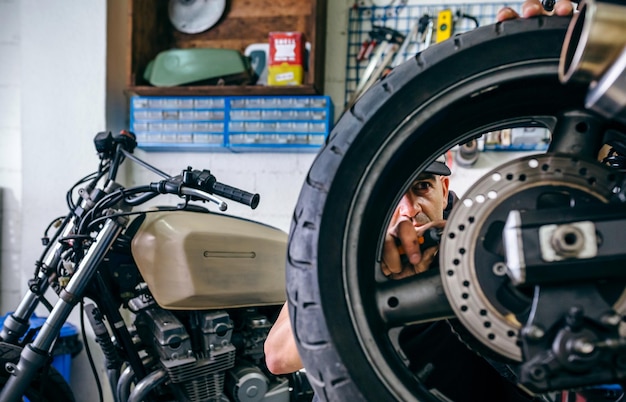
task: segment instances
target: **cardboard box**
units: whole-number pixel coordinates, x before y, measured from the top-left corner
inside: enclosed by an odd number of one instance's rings
[[[269,37],[268,85],[302,85],[304,78],[305,45],[304,36],[301,32],[270,32]]]

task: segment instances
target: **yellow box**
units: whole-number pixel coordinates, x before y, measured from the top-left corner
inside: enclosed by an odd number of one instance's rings
[[[268,85],[280,86],[293,85],[303,85],[304,70],[302,65],[294,65],[283,63],[280,65],[268,66]]]

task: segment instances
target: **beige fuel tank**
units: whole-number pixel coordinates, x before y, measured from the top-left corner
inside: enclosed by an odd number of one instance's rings
[[[158,304],[164,308],[183,310],[242,307],[246,306],[282,304],[285,300],[285,263],[287,243],[287,234],[279,229],[256,222],[223,214],[185,211],[162,211],[147,214],[132,242],[132,253],[139,270]]]

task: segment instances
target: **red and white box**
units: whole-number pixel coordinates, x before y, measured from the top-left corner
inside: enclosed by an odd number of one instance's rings
[[[304,76],[305,44],[304,36],[301,32],[269,32],[269,50],[268,73],[268,85],[302,85]]]

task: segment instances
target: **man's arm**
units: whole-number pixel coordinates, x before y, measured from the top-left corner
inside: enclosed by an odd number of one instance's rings
[[[267,369],[275,375],[291,373],[303,368],[302,362],[298,353],[293,334],[289,317],[287,303],[285,303],[282,308],[276,321],[272,327],[264,344],[264,349]]]

